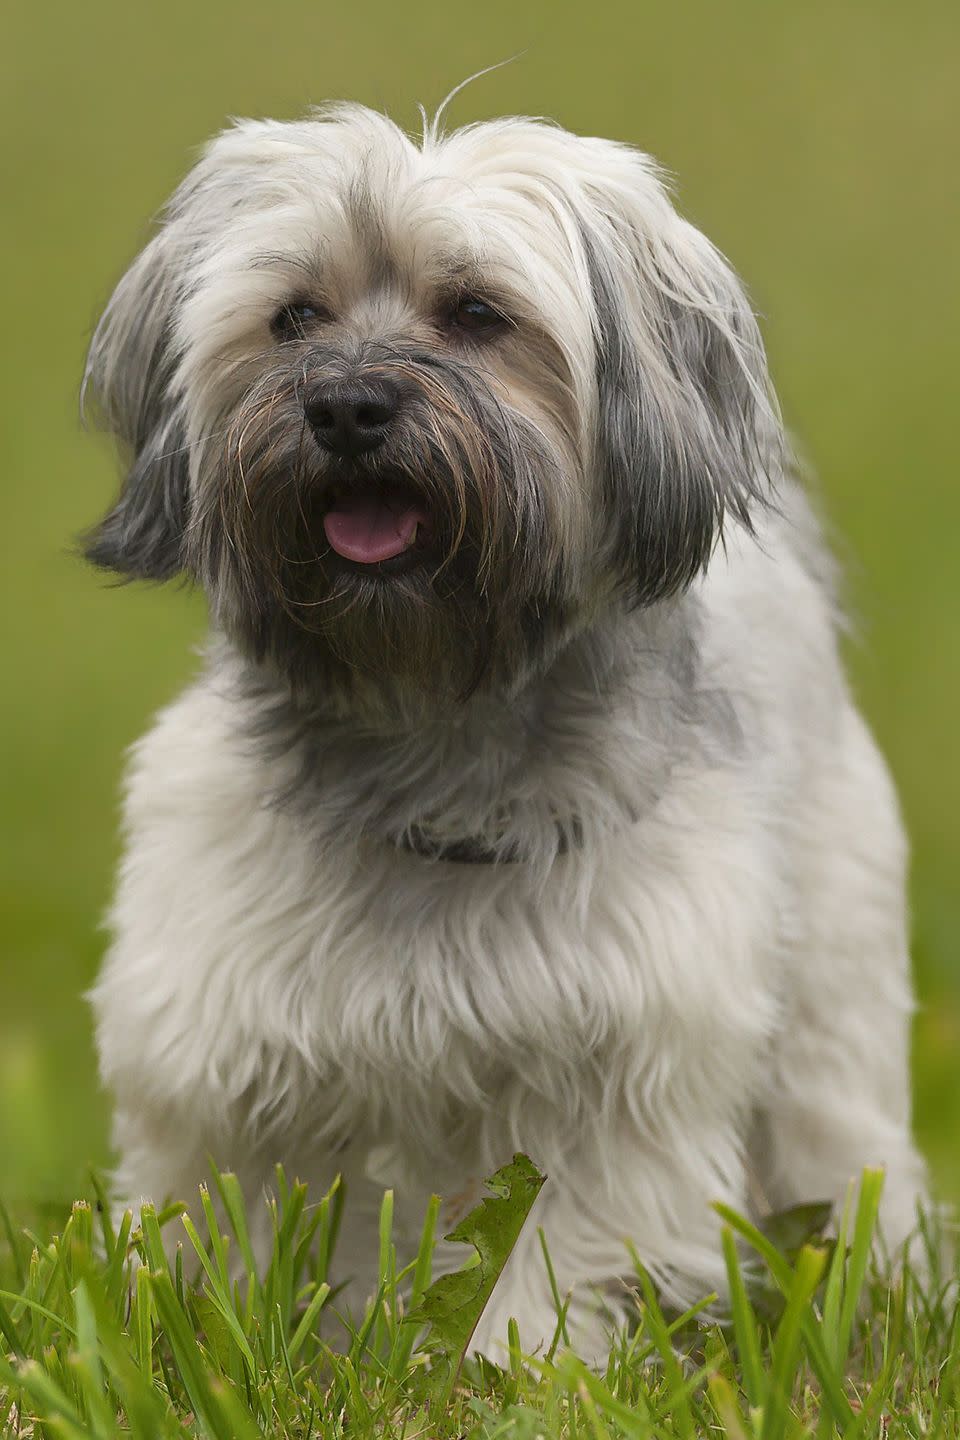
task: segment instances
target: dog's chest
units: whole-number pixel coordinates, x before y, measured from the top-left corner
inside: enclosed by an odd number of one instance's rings
[[[415,1123],[416,1114],[447,1115],[487,1109],[502,1096],[554,1096],[563,1106],[601,1104],[614,1084],[643,1084],[643,1073],[671,1074],[716,1057],[770,1023],[768,960],[776,926],[769,890],[740,837],[729,835],[721,853],[708,835],[667,844],[663,823],[640,825],[600,857],[574,853],[558,860],[546,884],[534,885],[521,867],[435,863],[385,847],[328,854],[319,862],[292,851],[274,885],[263,887],[257,905],[246,904],[230,945],[232,995],[239,992],[238,956],[245,957],[256,1006],[245,1005],[250,1042],[268,1057],[273,1075],[305,1063],[322,1107],[333,1096],[360,1098],[366,1111]],[[584,865],[594,867],[589,890],[580,885]]]
[[[291,1029],[292,1014],[278,1019],[275,1038],[300,1033],[319,1069],[353,1077],[364,1091],[381,1079],[389,1085],[416,1082],[467,1090],[502,1070],[565,1053],[583,1056],[595,1049],[609,1031],[612,1015],[604,1013],[612,997],[590,984],[589,975],[613,943],[612,935],[558,904],[554,885],[535,895],[517,866],[435,864],[416,855],[366,855],[343,884],[331,885],[324,871],[313,891],[304,894],[301,914],[288,912],[291,964],[275,993],[276,1002],[297,1008],[299,1031]],[[613,1008],[621,1012],[630,1005],[630,997],[623,992]]]
[[[320,1128],[331,1111],[389,1114],[407,1124],[496,1112],[500,1105],[535,1115],[534,1096],[561,1108],[602,1107],[616,1089],[649,1095],[702,1070],[707,1086],[722,1068],[739,1073],[743,1056],[771,1031],[782,898],[776,855],[733,773],[677,772],[657,811],[601,844],[589,838],[538,878],[524,864],[476,865],[434,862],[386,843],[315,843],[294,815],[263,803],[263,777],[211,728],[218,743],[190,747],[177,715],[152,738],[133,779],[128,810],[133,840],[116,912],[123,936],[109,963],[104,987],[123,992],[123,1010],[161,1037],[171,1085],[212,1092],[211,1099],[299,1117]]]

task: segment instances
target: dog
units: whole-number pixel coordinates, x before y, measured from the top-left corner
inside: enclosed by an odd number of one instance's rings
[[[833,569],[782,427],[755,318],[738,278],[711,243],[676,211],[657,165],[634,148],[518,117],[446,132],[436,119],[415,140],[371,109],[341,104],[295,122],[241,121],[210,143],[109,301],[91,345],[84,387],[130,463],[118,501],[85,541],[93,563],[127,579],[194,581],[207,596],[212,629],[199,676],[132,750],[125,797],[126,849],[110,921],[113,939],[93,995],[102,1078],[113,1097],[121,1201],[195,1196],[212,1155],[256,1202],[278,1161],[321,1190],[342,1173],[350,1194],[339,1252],[348,1302],[359,1308],[374,1287],[376,1210],[385,1185],[396,1188],[399,1236],[415,1234],[428,1194],[466,1197],[516,1150],[529,1153],[549,1178],[472,1342],[492,1354],[514,1316],[526,1350],[549,1342],[557,1323],[536,1229],[542,1225],[583,1353],[601,1354],[629,1238],[667,1297],[679,1305],[725,1285],[715,1200],[749,1214],[843,1195],[865,1164],[887,1167],[881,1233],[899,1247],[927,1191],[911,1132],[904,836],[890,777],[843,678]]]

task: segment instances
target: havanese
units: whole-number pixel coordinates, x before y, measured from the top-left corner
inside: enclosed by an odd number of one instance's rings
[[[633,148],[521,117],[409,137],[382,114],[344,104],[293,123],[242,121],[215,139],[170,201],[156,233],[119,283],[93,338],[85,385],[131,467],[117,502],[86,542],[93,563],[129,578],[193,580],[207,596],[212,630],[199,676],[133,749],[125,794],[126,851],[111,917],[112,941],[94,996],[102,1076],[114,1099],[118,1192],[126,1203],[196,1196],[211,1158],[235,1170],[255,1209],[278,1161],[320,1191],[342,1172],[349,1194],[338,1257],[350,1304],[359,1308],[375,1284],[377,1202],[394,1186],[400,1237],[415,1234],[431,1191],[460,1203],[517,1150],[527,1152],[549,1178],[472,1343],[491,1352],[514,1316],[528,1351],[551,1339],[557,1320],[536,1226],[543,1227],[576,1342],[599,1354],[631,1240],[664,1293],[678,1304],[725,1285],[715,1201],[748,1213],[841,1196],[865,1164],[887,1167],[881,1233],[896,1248],[910,1231],[926,1182],[911,1136],[904,836],[890,779],[842,674],[831,564],[796,478],[750,303],[723,256],[674,209],[656,164]]]

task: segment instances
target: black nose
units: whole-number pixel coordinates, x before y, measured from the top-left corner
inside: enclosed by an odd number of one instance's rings
[[[399,391],[390,380],[379,379],[326,382],[314,388],[305,398],[304,407],[306,417],[319,443],[332,454],[346,458],[374,449],[384,441],[399,407]]]

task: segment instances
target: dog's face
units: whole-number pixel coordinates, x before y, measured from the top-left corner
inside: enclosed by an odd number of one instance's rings
[[[481,686],[511,686],[547,662],[564,640],[609,604],[660,602],[686,586],[707,563],[726,510],[747,521],[778,439],[759,335],[737,280],[707,240],[676,215],[649,160],[630,149],[528,121],[495,122],[414,144],[386,118],[346,106],[300,123],[246,122],[218,137],[173,198],[159,232],[120,282],[93,340],[87,376],[106,420],[132,451],[132,467],[118,503],[88,540],[91,559],[125,575],[162,578],[186,571],[205,587],[215,619],[238,645],[300,684],[350,685],[350,677],[454,697]]]

